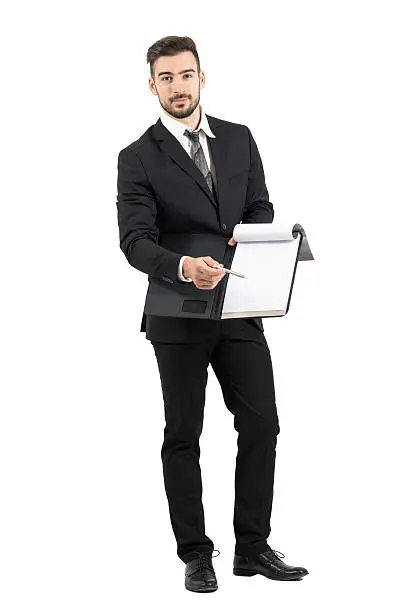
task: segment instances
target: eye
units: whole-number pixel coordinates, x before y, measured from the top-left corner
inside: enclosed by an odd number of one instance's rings
[[[172,78],[172,77],[168,75],[161,78],[162,81],[165,81]],[[188,77],[192,78],[194,76],[190,73],[183,74],[185,75],[183,76]]]

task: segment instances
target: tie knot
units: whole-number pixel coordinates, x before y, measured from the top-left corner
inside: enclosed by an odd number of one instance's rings
[[[184,134],[192,140],[192,142],[197,143],[199,142],[199,131],[195,132],[191,131],[186,129],[184,133]]]

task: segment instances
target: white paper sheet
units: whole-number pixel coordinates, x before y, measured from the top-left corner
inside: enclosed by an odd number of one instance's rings
[[[228,281],[221,318],[229,318],[251,316],[280,316],[286,313],[299,246],[300,234],[302,234],[302,247],[298,259],[308,260],[313,259],[303,228],[298,224],[290,224],[273,220],[273,223],[259,224],[239,224],[234,227],[233,237],[238,243],[236,247],[231,269],[245,275],[248,278],[241,278],[230,274]]]

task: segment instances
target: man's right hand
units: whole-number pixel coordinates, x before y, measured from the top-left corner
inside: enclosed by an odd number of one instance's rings
[[[216,264],[223,266],[223,264],[221,264],[209,256],[195,258],[187,256],[183,263],[182,273],[185,278],[191,278],[197,288],[206,290],[213,289],[224,276],[226,274],[223,270],[211,267]]]

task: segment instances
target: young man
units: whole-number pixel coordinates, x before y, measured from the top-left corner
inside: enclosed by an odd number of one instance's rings
[[[279,430],[271,357],[260,317],[216,320],[194,318],[147,316],[143,314],[141,328],[154,347],[162,386],[166,424],[161,455],[171,523],[177,543],[177,554],[185,563],[185,587],[191,591],[208,592],[218,589],[212,561],[214,543],[205,533],[200,464],[199,438],[202,432],[208,364],[212,366],[221,387],[226,406],[234,416],[234,426],[238,434],[235,481],[234,530],[236,540],[233,570],[235,575],[251,576],[257,573],[276,580],[298,580],[308,573],[305,568],[286,565],[281,559],[282,555],[268,545],[273,492],[276,441]],[[120,151],[118,161],[118,215],[120,246],[130,264],[156,280],[179,284],[192,281],[198,289],[211,290],[223,279],[225,272],[212,266],[218,262],[209,254],[194,258],[182,251],[187,239],[199,234],[223,236],[227,250],[236,244],[231,232],[237,223],[272,223],[274,215],[273,205],[269,201],[261,159],[250,130],[245,126],[205,115],[199,98],[206,79],[192,38],[171,36],[157,41],[148,50],[147,61],[150,65],[149,89],[161,104],[161,117],[139,139]]]

